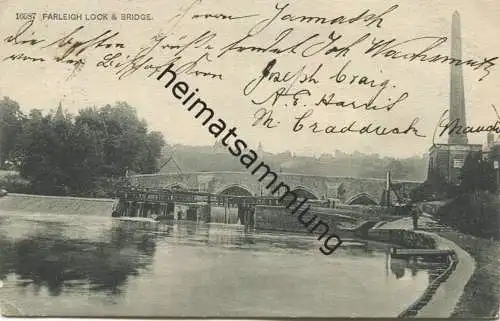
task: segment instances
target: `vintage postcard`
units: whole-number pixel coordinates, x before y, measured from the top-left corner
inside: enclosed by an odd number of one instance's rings
[[[272,318],[285,317],[330,318],[411,317],[497,319],[500,301],[500,82],[499,3],[494,1],[244,0],[111,0],[21,1],[1,0],[0,5],[0,305],[2,316],[177,318]]]

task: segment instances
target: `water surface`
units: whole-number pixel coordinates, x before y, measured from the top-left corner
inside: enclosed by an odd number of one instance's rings
[[[395,316],[422,294],[433,275],[432,271],[401,261],[388,261],[387,248],[371,244],[365,248],[343,248],[326,257],[317,250],[321,244],[309,235],[295,235],[276,233],[251,233],[236,225],[183,223],[165,224],[126,222],[104,217],[6,212],[0,215],[0,276],[3,286],[0,290],[3,313],[9,315],[96,316],[134,316],[249,317],[282,316],[360,317]]]

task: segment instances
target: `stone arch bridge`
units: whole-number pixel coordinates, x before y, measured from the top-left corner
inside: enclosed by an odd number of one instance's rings
[[[133,175],[129,177],[133,186],[151,188],[167,188],[207,192],[217,194],[259,196],[268,196],[270,191],[265,188],[266,181],[258,182],[258,175],[253,175],[249,172],[189,172],[185,173],[168,173]],[[323,200],[332,199],[339,203],[352,204],[379,204],[386,188],[386,180],[373,178],[334,177],[330,176],[318,176],[303,174],[279,173],[279,179],[286,184],[299,195],[313,199]],[[392,199],[396,200],[400,196],[407,195],[409,191],[422,182],[415,181],[392,181]]]

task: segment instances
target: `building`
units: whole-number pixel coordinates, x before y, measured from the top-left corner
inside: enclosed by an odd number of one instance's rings
[[[428,173],[439,173],[448,182],[452,184],[459,184],[461,170],[468,155],[475,153],[482,153],[482,144],[469,144],[468,139],[466,134],[452,131],[449,135],[447,144],[434,144],[429,151],[429,169]],[[459,126],[465,129],[466,123],[466,117],[464,87],[462,68],[461,64],[451,64],[450,75],[450,97],[449,122],[456,121]],[[461,60],[461,52],[460,19],[458,12],[454,12],[452,19],[451,42],[451,58]]]
[[[482,153],[482,144],[436,144],[430,148],[429,167],[429,172],[433,171],[441,174],[447,182],[454,184],[459,184],[461,169],[463,166],[468,155],[475,153]]]
[[[491,132],[487,134],[487,142],[485,148],[483,152],[483,158],[490,162],[495,171],[497,186],[500,186],[500,134],[495,141],[494,134]]]
[[[484,158],[493,161],[500,161],[500,134],[495,140],[494,134],[491,132],[487,134],[487,141],[483,153]]]

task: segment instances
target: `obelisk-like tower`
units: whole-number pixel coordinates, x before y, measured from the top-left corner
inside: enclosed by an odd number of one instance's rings
[[[462,53],[461,42],[460,19],[458,12],[454,12],[452,18],[451,43],[451,53],[450,58],[454,59],[451,64],[450,77],[450,95],[449,118],[450,123],[453,122],[449,128],[457,128],[460,134],[457,134],[455,129],[449,135],[447,144],[435,144],[433,143],[429,151],[429,167],[428,178],[432,175],[438,175],[442,177],[449,183],[456,185],[461,184],[461,173],[467,157],[473,153],[482,153],[482,144],[468,144],[467,134],[461,134],[466,124],[466,119],[464,91],[464,83],[461,63]]]
[[[450,102],[449,121],[451,122],[457,120],[459,126],[466,127],[465,99],[464,96],[464,84],[462,66],[454,62],[451,64],[450,81]],[[460,61],[462,57],[461,39],[460,20],[459,12],[455,11],[452,17],[451,44],[451,58],[456,59],[455,61]],[[448,144],[468,144],[467,134],[458,134],[454,132],[448,136]]]

